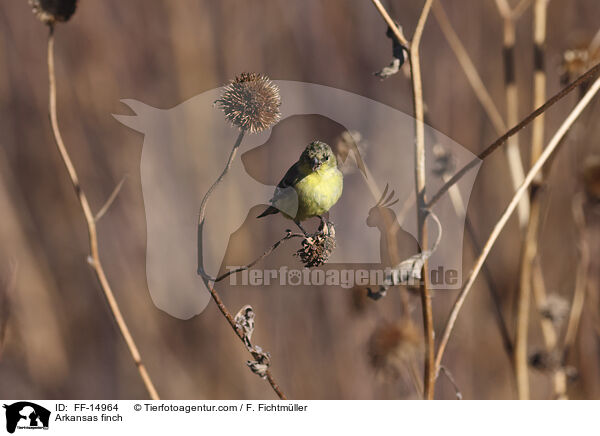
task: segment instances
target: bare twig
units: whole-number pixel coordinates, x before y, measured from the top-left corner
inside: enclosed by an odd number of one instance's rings
[[[539,316],[542,334],[547,351],[550,352],[554,350],[558,341],[558,337],[553,320],[543,315],[543,312],[547,306],[547,294],[542,271],[541,268],[539,256],[533,263],[532,270],[532,283],[531,287]]]
[[[512,360],[512,355],[514,348],[513,342],[503,314],[499,291],[497,285],[493,279],[492,274],[486,263],[482,267],[483,275],[486,281],[495,310],[497,320],[504,347],[508,356]],[[467,215],[465,218],[465,227],[469,236],[475,255],[481,251],[481,246],[477,238],[473,225]]]
[[[454,53],[465,74],[468,81],[498,134],[499,135],[506,131],[506,125],[501,115],[483,82],[466,50],[452,26],[440,1],[433,5],[433,13],[450,47]]]
[[[198,230],[197,234],[198,242],[198,268],[197,273],[206,279],[212,281],[216,280],[205,272],[202,260],[202,235],[206,209],[208,202],[214,191],[222,181],[231,168],[235,157],[243,139],[246,130],[241,130],[233,146],[224,169],[220,175],[206,193],[200,205],[198,217]]]
[[[536,261],[538,249],[538,237],[541,206],[541,186],[543,182],[543,170],[536,175],[532,187],[530,197],[530,212],[526,230],[521,261],[519,295],[517,309],[517,322],[515,346],[515,367],[518,395],[520,399],[529,399],[529,394],[527,341],[528,343],[530,302],[532,290],[534,269],[541,267]],[[546,99],[546,78],[544,66],[547,6],[549,0],[535,0],[533,29],[534,35],[534,81],[533,108],[539,107]],[[532,164],[539,159],[543,148],[544,132],[544,113],[532,122],[532,136],[531,159]],[[544,335],[548,348],[553,349],[555,344],[555,337],[554,326],[546,323],[544,318],[540,316]],[[538,304],[541,304],[541,299],[545,299],[545,295],[538,295]],[[539,294],[543,291],[539,286],[534,290]],[[548,331],[548,327],[552,328],[552,333]]]
[[[521,0],[513,9],[511,14],[513,19],[516,20],[521,17],[522,14],[530,7],[532,0]]]
[[[451,373],[445,366],[441,365],[440,368],[441,372],[446,376],[452,385],[454,387],[456,396],[458,400],[462,400],[463,396],[454,378]]]
[[[425,186],[425,148],[423,95],[420,65],[419,48],[425,25],[434,0],[426,0],[418,20],[413,37],[410,43],[404,36],[400,28],[396,25],[379,0],[371,0],[380,14],[393,32],[399,43],[407,49],[409,56],[413,97],[413,103],[415,122],[415,176],[418,222],[419,243],[421,247],[427,247],[426,205]],[[425,272],[421,293],[426,350],[424,376],[424,397],[433,400],[435,375],[433,366],[434,352],[434,336],[432,306],[427,274],[428,268],[426,260],[423,267]]]
[[[497,0],[496,3],[500,14],[503,20],[503,50],[505,90],[507,121],[507,125],[515,125],[518,121],[518,91],[516,81],[515,46],[516,36],[515,20],[511,9],[506,0]],[[524,179],[524,170],[519,148],[518,134],[514,133],[507,141],[506,155],[512,183],[515,191]],[[524,197],[519,203],[518,212],[519,223],[522,228],[526,226],[529,218],[529,205],[528,198]]]
[[[95,220],[86,195],[80,184],[78,176],[64,143],[59,129],[56,106],[56,85],[54,59],[54,35],[53,28],[51,25],[48,40],[48,64],[49,86],[49,112],[53,135],[59,152],[64,164],[84,215],[88,230],[90,251],[89,262],[95,273],[113,316],[124,339],[141,378],[151,399],[159,400],[159,396],[143,363],[140,354],[121,312],[104,271],[99,255],[97,233]]]
[[[239,272],[244,271],[250,268],[270,254],[284,241],[294,238],[298,237],[305,238],[304,234],[297,233],[293,233],[288,229],[286,235],[281,238],[277,241],[262,254],[257,258],[253,261],[246,265],[229,271],[219,276],[215,279],[215,283],[221,281],[231,275]]]
[[[600,79],[597,79],[592,85],[588,91],[567,117],[552,138],[538,160],[537,160],[528,173],[523,183],[516,192],[491,233],[482,251],[462,288],[459,296],[455,302],[448,319],[442,336],[436,357],[436,368],[439,368],[445,349],[459,313],[466,298],[472,287],[474,282],[495,242],[517,206],[520,199],[528,189],[536,175],[555,150],[564,136],[598,91],[600,88]]]
[[[575,341],[578,328],[583,310],[587,285],[589,269],[590,257],[588,242],[586,238],[585,228],[586,224],[585,220],[583,195],[579,195],[574,199],[573,206],[573,214],[575,222],[579,235],[579,261],[577,266],[574,292],[563,345],[564,355],[563,362],[567,358],[570,350]]]
[[[126,176],[124,176],[114,189],[110,196],[100,210],[95,214],[94,220],[96,223],[102,218],[109,209],[119,194],[126,179]]]
[[[228,322],[238,338],[241,340],[244,345],[247,345],[244,334],[240,329],[236,323],[233,316],[223,302],[219,294],[206,278],[202,277],[204,282],[219,310]],[[285,400],[287,398],[273,377],[271,371],[267,370],[265,374],[268,382],[280,399]]]
[[[546,32],[547,11],[549,0],[535,0],[534,9],[534,21],[533,25],[534,37],[534,50],[533,54],[534,72],[534,78],[533,109],[543,104],[546,98],[545,48]],[[531,163],[535,162],[541,153],[544,139],[544,126],[545,116],[542,114],[532,122],[532,138]],[[539,174],[537,179],[541,180],[541,174]]]
[[[419,47],[425,24],[434,0],[426,0],[419,18],[411,44],[409,53],[415,122],[415,182],[417,203],[419,247],[427,247],[428,243],[426,219],[427,213],[425,208],[426,202],[425,157],[424,112],[422,82],[420,64],[420,51]],[[426,399],[433,399],[435,382],[434,353],[434,336],[433,317],[431,299],[431,292],[429,288],[428,263],[426,259],[423,268],[424,272],[421,290],[422,309],[426,347],[424,371],[424,395]]]
[[[519,289],[519,294],[517,304],[517,316],[514,355],[515,375],[516,373],[518,399],[529,399],[528,362],[528,358],[527,347],[532,278],[532,269],[537,253],[537,246],[536,242],[538,235],[538,220],[534,218],[539,215],[540,204],[538,200],[532,203],[531,214],[525,234],[525,239],[523,248]]]
[[[201,277],[217,306],[219,310],[228,322],[240,340],[246,345],[244,333],[239,329],[231,313],[223,302],[220,296],[212,283],[225,278],[236,271],[228,272],[217,278],[213,278],[205,272],[202,260],[202,252],[203,248],[202,243],[203,228],[207,204],[211,196],[230,170],[246,131],[242,128],[233,146],[224,169],[218,178],[212,185],[204,196],[199,209],[198,218],[197,248],[198,250],[198,273]],[[280,399],[287,399],[272,375],[270,370],[266,370],[264,375],[273,389]],[[283,239],[279,241],[269,250],[263,255],[249,265],[248,268],[270,253],[285,239],[289,239],[287,234]]]
[[[394,34],[396,38],[400,44],[407,48],[409,47],[409,43],[403,34],[402,29],[398,27],[388,13],[379,0],[371,0],[374,5],[377,9],[380,14]]]
[[[487,147],[475,158],[454,174],[438,191],[431,199],[426,206],[431,207],[447,192],[450,187],[456,183],[470,170],[478,165],[480,161],[486,158],[502,145],[513,135],[521,130],[556,103],[581,85],[595,78],[600,72],[600,63],[591,68],[577,79],[553,96],[538,108]]]

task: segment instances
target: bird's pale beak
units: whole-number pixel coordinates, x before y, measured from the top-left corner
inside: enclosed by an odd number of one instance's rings
[[[317,158],[313,158],[312,161],[312,167],[313,171],[314,171],[318,170],[321,164],[319,160]]]

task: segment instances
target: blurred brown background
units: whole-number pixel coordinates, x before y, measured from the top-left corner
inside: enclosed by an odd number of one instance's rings
[[[129,97],[159,108],[169,108],[205,90],[220,86],[242,71],[262,71],[272,78],[312,82],[347,90],[412,113],[410,82],[401,74],[381,82],[372,74],[391,60],[391,41],[385,36],[386,26],[370,2],[335,0],[203,1],[81,0],[74,18],[57,28],[56,45],[59,119],[65,141],[95,211],[99,208],[123,176],[128,176],[118,199],[99,225],[101,255],[108,276],[159,393],[166,399],[275,398],[271,389],[245,366],[248,355],[212,302],[200,316],[188,321],[174,319],[155,308],[148,295],[145,274],[145,221],[139,171],[142,136],[119,124],[110,114],[129,112],[118,101]],[[144,399],[146,392],[86,260],[88,249],[85,221],[53,142],[47,114],[46,28],[34,18],[25,0],[0,3],[0,278],[4,284],[1,316],[9,316],[0,362],[0,394],[3,398],[94,399],[105,398]],[[357,313],[349,291],[238,288],[222,294],[232,311],[251,303],[258,314],[255,341],[272,354],[273,373],[290,399],[358,399],[415,398],[414,391],[406,379],[386,379],[375,373],[368,360],[367,341],[376,325],[399,318],[397,296],[371,303]],[[580,187],[581,164],[587,155],[599,152],[599,102],[589,107],[575,135],[569,135],[556,159],[544,203],[540,250],[547,289],[570,301],[574,284],[577,248],[570,201]],[[502,345],[485,282],[480,278],[466,303],[444,359],[466,399],[515,398],[513,370]],[[497,137],[433,17],[429,17],[422,44],[423,89],[430,124],[476,154]],[[502,21],[492,0],[442,0],[448,15],[500,110],[505,113],[502,56]],[[551,0],[548,15],[547,59],[548,96],[560,90],[560,66],[564,51],[588,42],[600,26],[599,0]],[[598,267],[593,250],[590,291],[571,363],[580,373],[568,390],[572,398],[600,398],[600,352],[597,293]],[[498,152],[483,164],[467,210],[481,241],[485,239],[512,195],[504,153]],[[514,216],[487,261],[502,295],[504,313],[512,330],[521,238]],[[518,22],[516,56],[521,118],[532,109],[532,15],[529,9]],[[423,2],[395,0],[383,3],[411,36]],[[456,291],[437,292],[433,300],[436,331],[440,335]],[[547,113],[547,140],[577,100],[574,92]],[[532,398],[551,398],[550,374],[531,370]],[[537,317],[531,311],[530,352],[542,347]],[[454,390],[445,378],[438,379],[436,398],[454,398]],[[527,128],[521,136],[524,161],[532,132]],[[472,265],[473,251],[465,240],[464,267]],[[590,247],[598,246],[598,232],[591,231]],[[11,265],[16,265],[15,285],[10,287]],[[420,324],[417,299],[413,317]]]

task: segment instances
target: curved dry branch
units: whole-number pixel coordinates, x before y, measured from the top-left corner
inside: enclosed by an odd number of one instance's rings
[[[492,231],[480,255],[476,261],[452,309],[447,321],[438,350],[435,361],[436,373],[439,369],[442,358],[459,313],[470,290],[495,242],[517,206],[520,199],[527,191],[537,174],[558,146],[564,136],[596,94],[600,88],[600,79],[597,79],[593,84],[585,95],[571,112],[559,128],[547,146],[526,176],[524,181],[515,194]]]
[[[49,85],[49,112],[53,135],[56,145],[67,171],[86,221],[89,239],[90,253],[88,262],[94,270],[103,293],[109,306],[114,319],[127,346],[135,365],[151,399],[160,400],[159,396],[141,358],[140,354],[121,312],[105,273],[99,256],[96,220],[91,210],[86,194],[80,184],[78,176],[64,143],[59,129],[56,106],[56,84],[54,60],[54,33],[52,25],[49,32],[47,53]]]
[[[455,184],[467,173],[505,143],[507,139],[521,130],[546,111],[552,106],[581,85],[595,78],[600,72],[600,63],[591,68],[577,79],[553,96],[542,105],[530,114],[487,147],[475,158],[454,174],[436,193],[427,204],[427,208],[433,206],[448,191],[451,186]]]

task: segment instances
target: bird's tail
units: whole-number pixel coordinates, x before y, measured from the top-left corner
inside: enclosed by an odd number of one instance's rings
[[[257,216],[257,218],[265,217],[265,216],[273,214],[276,214],[280,212],[279,209],[276,208],[272,206],[269,206],[264,212]]]

